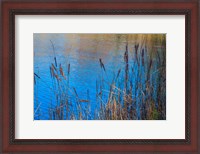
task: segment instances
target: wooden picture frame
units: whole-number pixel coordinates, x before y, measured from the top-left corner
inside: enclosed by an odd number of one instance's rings
[[[159,152],[196,153],[200,152],[199,143],[199,128],[198,130],[200,108],[198,103],[199,84],[198,80],[199,76],[199,60],[198,45],[199,41],[198,36],[198,10],[199,12],[198,1],[185,1],[187,2],[177,1],[173,2],[169,0],[164,2],[160,1],[155,3],[153,2],[125,1],[99,2],[74,2],[32,1],[28,2],[14,1],[5,1],[1,2],[2,8],[2,34],[1,71],[2,80],[1,81],[2,86],[1,90],[2,104],[2,112],[0,117],[2,117],[2,123],[1,127],[2,133],[2,153],[15,152],[115,152]],[[15,15],[55,15],[61,15],[65,14],[76,15],[185,15],[186,19],[185,26],[185,45],[186,43],[185,50],[185,63],[186,61],[185,70],[186,97],[185,108],[186,106],[185,115],[185,139],[105,139],[54,139],[50,140],[46,139],[15,139]]]

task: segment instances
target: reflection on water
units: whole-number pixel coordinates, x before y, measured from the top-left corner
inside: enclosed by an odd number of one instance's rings
[[[87,34],[36,34],[34,36],[34,77],[35,81],[34,90],[34,120],[65,119],[117,119],[121,116],[121,119],[150,119],[155,113],[161,116],[157,119],[165,119],[165,102],[165,69],[165,35],[161,34]],[[141,104],[148,101],[151,107]],[[127,50],[128,55],[125,61],[125,51]],[[152,88],[150,95],[147,88]],[[163,78],[163,82],[157,78]],[[162,102],[162,108],[159,107]],[[124,112],[127,112],[125,117]],[[162,95],[160,92],[162,88]],[[143,113],[143,106],[145,112]]]

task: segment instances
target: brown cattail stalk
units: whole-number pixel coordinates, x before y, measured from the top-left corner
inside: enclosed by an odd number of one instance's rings
[[[128,43],[126,46],[126,50],[124,54],[125,68],[125,84],[124,82],[125,86],[125,91],[127,92],[128,76],[128,71],[129,67],[128,62]]]
[[[138,53],[139,44],[135,45],[135,50],[136,60],[139,67]]]
[[[144,49],[142,49],[142,64],[144,67]]]
[[[68,76],[70,73],[70,62],[68,65]]]
[[[64,74],[63,69],[60,63],[59,70],[61,75],[66,79],[65,75]]]

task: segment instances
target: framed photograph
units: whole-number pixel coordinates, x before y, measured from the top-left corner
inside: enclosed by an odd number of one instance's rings
[[[199,62],[198,57],[198,1],[153,2],[126,1],[100,2],[72,2],[34,1],[26,2],[2,1],[2,42],[1,63],[2,87],[1,91],[2,101],[2,153],[15,152],[111,152],[159,152],[196,153],[200,152],[198,144],[198,125],[199,121],[198,116],[199,112],[198,97],[199,88],[198,77]]]

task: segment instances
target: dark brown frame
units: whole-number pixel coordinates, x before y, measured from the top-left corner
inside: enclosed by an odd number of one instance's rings
[[[43,0],[45,1],[32,1],[34,2],[6,1],[2,2],[2,26],[3,24],[2,32],[1,75],[2,93],[1,91],[2,101],[2,127],[1,125],[2,133],[2,141],[3,145],[2,152],[49,152],[97,152],[159,152],[196,153],[200,152],[200,149],[198,145],[198,123],[200,119],[198,119],[198,113],[200,110],[198,107],[198,94],[199,90],[198,73],[199,64],[198,57],[198,1],[193,0],[184,2],[183,1],[171,2],[171,0],[164,2],[159,1],[158,3],[150,2],[143,2],[129,1],[123,2],[120,0],[109,2],[74,2],[53,2]],[[168,15],[176,15],[178,14],[185,15],[186,19],[186,32],[185,30],[186,38],[185,40],[186,44],[186,49],[185,53],[186,61],[185,67],[186,73],[186,103],[186,138],[182,140],[170,139],[164,139],[160,140],[156,139],[130,140],[126,139],[104,140],[68,140],[70,139],[62,140],[39,140],[29,139],[23,140],[14,138],[15,134],[15,77],[15,15],[30,15],[35,14],[39,15],[44,14],[89,14],[87,15],[96,14],[101,14],[105,15],[109,14],[113,15],[122,14],[130,14],[157,15],[161,14]]]

